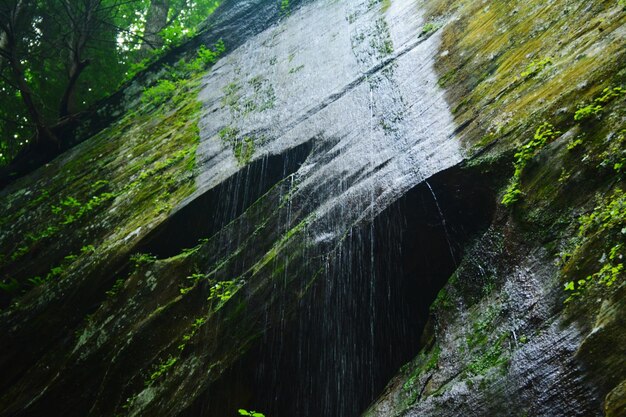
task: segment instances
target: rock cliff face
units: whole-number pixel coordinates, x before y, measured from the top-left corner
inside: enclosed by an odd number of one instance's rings
[[[626,136],[626,6],[616,1],[503,2],[379,0],[255,1],[224,1],[197,38],[169,54],[99,106],[99,113],[73,132],[79,145],[0,191],[0,306],[0,416],[228,416],[241,408],[261,411],[268,416],[452,416],[465,415],[626,416],[624,238],[626,231],[626,198],[623,191]],[[201,46],[218,50],[221,39],[226,50],[207,73],[183,71]],[[164,78],[177,87],[164,92]]]

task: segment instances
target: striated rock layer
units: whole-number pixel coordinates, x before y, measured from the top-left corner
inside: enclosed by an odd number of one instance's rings
[[[258,410],[268,416],[358,416],[624,415],[624,235],[626,216],[623,188],[626,136],[625,6],[615,1],[496,2],[383,0],[275,2],[226,0],[207,21],[205,32],[154,64],[99,107],[99,115],[75,131],[79,145],[0,191],[0,332],[0,416],[228,416],[242,409]],[[204,46],[212,48],[221,38],[227,51],[207,73],[185,75],[171,96],[155,102],[144,93]]]

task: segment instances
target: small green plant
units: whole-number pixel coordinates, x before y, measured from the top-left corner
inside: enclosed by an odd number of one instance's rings
[[[186,347],[186,345],[191,339],[198,331],[202,325],[206,323],[207,319],[203,317],[200,317],[195,319],[190,328],[190,331],[184,335],[183,335],[182,339],[182,343],[179,344],[177,348],[181,351]]]
[[[236,290],[239,286],[238,282],[231,280],[229,281],[221,281],[213,285],[210,289],[210,293],[209,300],[217,300],[221,303],[228,301],[232,296]]]
[[[522,146],[515,156],[514,169],[515,167],[514,175],[509,184],[502,199],[502,204],[508,207],[512,205],[519,200],[519,197],[523,194],[519,187],[520,185],[522,173],[529,161],[533,159],[540,150],[550,141],[562,133],[554,129],[552,125],[548,123],[543,123],[536,131],[532,140]]]
[[[613,138],[604,152],[600,156],[602,159],[599,165],[599,168],[607,168],[612,169],[619,175],[626,173],[626,129],[621,131]]]
[[[389,27],[385,19],[381,17],[382,18],[377,19],[375,27],[376,35],[370,41],[370,47],[378,53],[380,57],[384,57],[389,55],[394,52],[394,48],[389,29]]]
[[[289,15],[290,13],[290,0],[281,0],[280,5],[280,7],[281,15]]]
[[[162,362],[156,367],[155,371],[151,373],[149,378],[146,382],[146,385],[151,385],[157,380],[165,374],[171,367],[175,365],[178,360],[178,357],[169,356],[166,360]]]
[[[626,88],[620,87],[607,87],[602,91],[602,95],[593,101],[599,104],[607,104],[615,99],[619,98],[626,95]]]
[[[422,27],[421,34],[423,36],[427,36],[437,31],[442,25],[439,23],[432,22],[428,22]]]
[[[595,105],[591,104],[586,106],[581,107],[575,112],[574,119],[576,121],[580,121],[588,119],[594,116],[599,116],[604,108],[600,105]]]
[[[222,99],[222,105],[229,107],[231,111],[235,112],[239,111],[239,101],[241,97],[240,90],[241,90],[241,86],[235,82],[231,82],[223,88],[224,95]]]
[[[123,287],[124,286],[125,280],[120,278],[121,279],[117,279],[111,289],[107,291],[106,292],[105,294],[110,298],[111,298],[118,294],[119,292]]]
[[[177,89],[177,85],[172,81],[165,79],[159,80],[157,84],[145,90],[141,100],[145,104],[152,104],[158,106],[164,103],[172,98],[174,94]]]
[[[524,78],[531,78],[535,76],[540,73],[543,69],[552,64],[552,60],[549,56],[545,58],[531,61],[520,75]]]
[[[216,63],[219,58],[226,50],[226,46],[221,38],[213,47],[212,49],[206,48],[204,45],[199,48],[197,55],[197,57],[185,66],[185,69],[193,74],[202,71]]]
[[[133,266],[135,270],[139,269],[141,266],[149,264],[155,262],[157,258],[154,256],[150,254],[144,253],[138,253],[131,255],[130,260],[132,263],[133,261]]]
[[[574,121],[582,121],[587,120],[593,117],[599,117],[602,113],[605,105],[620,97],[626,95],[626,89],[621,87],[608,87],[603,90],[601,95],[593,100],[591,104],[586,105],[580,104],[574,115]]]
[[[90,188],[91,188],[92,192],[97,192],[109,185],[109,181],[107,180],[98,180],[92,184]]]
[[[11,255],[11,260],[17,260],[29,251],[29,247],[25,246],[19,246]]]
[[[226,144],[233,146],[233,145],[236,141],[239,134],[239,130],[236,128],[229,126],[222,128],[218,133],[218,135],[221,141]]]
[[[239,415],[245,416],[256,417],[265,417],[265,415],[259,412],[255,411],[250,411],[243,409],[239,409],[238,411]]]
[[[87,245],[82,247],[81,248],[81,253],[90,253],[95,251],[95,247],[92,245]]]
[[[34,287],[40,286],[46,282],[45,278],[41,278],[40,276],[36,276],[28,279],[28,283]]]
[[[19,290],[20,286],[18,282],[15,278],[8,278],[1,281],[0,282],[0,291],[5,292],[11,294],[15,293]]]
[[[577,138],[569,142],[566,149],[569,151],[571,151],[577,148],[584,143],[582,138]]]

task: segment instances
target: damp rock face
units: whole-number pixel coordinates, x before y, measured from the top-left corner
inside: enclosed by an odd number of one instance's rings
[[[203,33],[155,64],[100,107],[99,116],[76,131],[78,146],[0,191],[0,332],[0,416],[235,416],[238,409],[256,410],[268,416],[359,416],[624,415],[624,309],[624,231],[626,227],[623,150],[626,143],[625,5],[614,1],[575,1],[492,3],[457,1],[225,1],[207,21]],[[212,68],[183,80],[170,100],[150,101],[144,92],[167,74],[166,66],[194,56],[199,46],[213,47],[221,40],[227,49]]]

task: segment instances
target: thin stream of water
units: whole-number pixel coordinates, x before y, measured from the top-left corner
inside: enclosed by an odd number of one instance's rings
[[[449,232],[447,227],[446,220],[436,195],[428,180],[424,180],[425,184],[427,185],[429,190],[432,195],[438,211],[444,230],[451,258],[455,264],[457,263],[454,253],[451,241]]]

